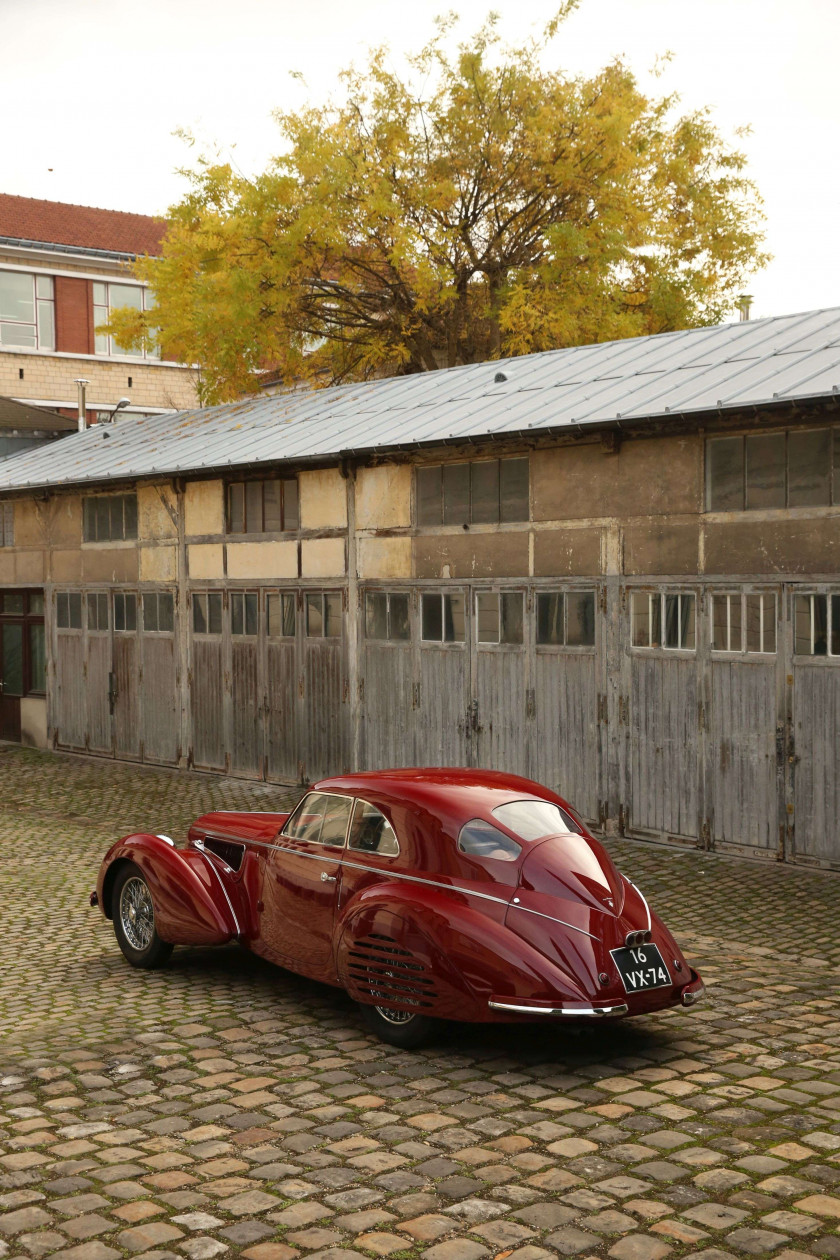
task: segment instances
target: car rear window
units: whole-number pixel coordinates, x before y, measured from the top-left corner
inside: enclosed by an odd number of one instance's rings
[[[463,826],[459,834],[458,849],[462,852],[473,856],[486,857],[504,861],[515,861],[521,852],[521,846],[490,823],[481,819],[472,819]]]
[[[506,827],[524,840],[529,841],[563,833],[581,834],[580,829],[570,814],[551,802],[528,799],[506,803],[495,807],[492,811],[493,815]]]

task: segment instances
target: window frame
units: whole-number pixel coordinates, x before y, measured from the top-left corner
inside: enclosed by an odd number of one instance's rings
[[[190,636],[199,638],[220,640],[224,635],[225,591],[209,588],[190,591],[189,595],[190,605]],[[210,625],[210,598],[218,598],[220,602],[219,609],[219,630],[211,630]],[[196,601],[203,601],[205,624],[205,629],[196,629]]]
[[[381,645],[393,645],[399,647],[413,644],[412,604],[412,592],[407,590],[384,590],[380,588],[364,588],[362,606],[362,637],[365,642]],[[383,638],[368,633],[368,599],[383,597],[386,602],[386,634]],[[408,634],[404,636],[392,636],[392,598],[405,598],[407,607],[407,620]]]
[[[134,634],[139,633],[140,613],[138,595],[136,590],[112,590],[111,595],[111,612],[113,633],[121,635]],[[118,628],[117,621],[117,615],[118,599],[123,601],[123,620],[127,621],[128,600],[134,600],[134,627],[124,625]]]
[[[789,511],[812,512],[840,506],[840,425],[829,421],[815,425],[792,428],[776,428],[759,431],[754,430],[735,434],[720,433],[707,435],[704,444],[704,512],[708,514],[725,513],[751,513]],[[829,434],[828,483],[828,502],[807,504],[791,503],[791,437],[815,435],[825,431]],[[780,437],[784,438],[783,504],[772,507],[749,505],[749,439]],[[712,445],[723,442],[740,443],[740,470],[741,482],[739,506],[713,507],[712,463]]]
[[[298,588],[278,588],[265,590],[264,611],[264,617],[265,637],[267,641],[292,643],[296,641],[299,633],[299,613]],[[270,600],[277,598],[280,603],[280,623],[282,629],[285,619],[284,610],[288,600],[291,604],[294,616],[294,632],[290,635],[283,633],[277,634],[271,633]]]
[[[796,664],[817,664],[823,667],[836,667],[840,662],[840,651],[832,651],[832,639],[838,634],[837,646],[840,650],[840,586],[833,587],[829,586],[822,589],[809,588],[792,590],[790,610],[791,614],[791,649],[792,657]],[[797,652],[797,602],[801,599],[810,599],[810,640],[812,649],[810,653]],[[816,619],[814,615],[814,599],[826,599],[826,649],[824,653],[814,653]],[[838,625],[834,625],[836,618]]]
[[[509,652],[527,648],[528,614],[527,591],[523,588],[510,589],[488,588],[482,589],[474,589],[472,611],[474,626],[474,640],[476,648],[482,651],[500,650]],[[497,631],[498,637],[494,639],[481,639],[481,613],[478,600],[497,597],[498,603],[496,614]],[[505,622],[504,601],[515,597],[519,598],[521,611],[520,634],[519,639],[503,639],[502,635]]]
[[[140,350],[131,350],[117,346],[112,334],[97,334],[95,330],[99,326],[110,322],[112,311],[120,309],[126,304],[114,305],[111,300],[111,289],[113,285],[140,290],[141,300],[140,310],[145,313],[155,309],[154,304],[151,300],[152,292],[148,286],[136,283],[129,280],[113,280],[104,279],[91,281],[90,299],[93,315],[94,343],[94,356],[100,358],[121,358],[139,361],[159,361],[163,358],[159,345],[149,348],[145,340]],[[97,301],[97,285],[102,285],[106,291],[104,303]],[[107,349],[97,348],[97,342],[104,337],[107,342]]]
[[[56,352],[56,324],[55,279],[50,273],[34,271],[32,272],[0,267],[0,272],[29,278],[31,282],[34,320],[30,322],[0,316],[0,326],[5,325],[34,329],[34,345],[24,345],[4,344],[0,333],[0,349],[11,352]],[[48,344],[42,333],[41,322],[41,306],[48,304],[51,308],[52,334],[52,344]],[[39,281],[49,282],[50,296],[45,298],[38,293]]]
[[[86,546],[108,544],[119,544],[136,542],[139,537],[139,511],[136,491],[117,494],[93,494],[84,496],[82,503],[82,544]],[[91,524],[93,524],[93,533],[98,535],[99,525],[98,513],[100,509],[99,504],[110,503],[121,502],[120,514],[122,527],[122,532],[118,537],[111,532],[111,526],[113,522],[113,508],[108,508],[108,537],[89,537]],[[131,520],[132,512],[128,512],[129,520],[129,529],[134,532],[126,532],[126,523],[127,517],[126,504],[133,501],[133,520]]]
[[[534,589],[533,617],[535,650],[540,653],[556,653],[593,654],[597,651],[599,638],[599,591],[596,586],[556,586]],[[568,596],[591,596],[593,623],[593,642],[589,644],[569,644],[568,639]],[[540,599],[549,596],[561,596],[563,600],[563,631],[564,641],[560,643],[541,642],[539,635]]]
[[[267,535],[273,537],[278,534],[298,533],[300,529],[300,488],[298,475],[288,477],[266,477],[243,480],[231,480],[224,483],[224,494],[225,534],[231,538],[251,537],[258,535]],[[279,488],[280,529],[266,529],[266,487],[270,484],[276,484]],[[260,528],[249,528],[248,513],[248,487],[260,486]],[[241,530],[233,528],[232,491],[242,489],[242,516],[243,526]],[[286,487],[291,484],[295,485],[295,520],[293,524],[287,524]]]
[[[316,846],[325,850],[346,851],[348,838],[354,812],[356,798],[343,793],[324,791],[315,789],[308,792],[303,796],[285,822],[278,839],[286,839],[295,843]],[[287,829],[301,811],[309,797],[313,795],[348,801],[350,806],[342,844],[328,844],[320,840],[315,841],[289,835]],[[282,844],[275,842],[274,848],[285,848]]]
[[[331,641],[341,643],[345,636],[345,600],[344,589],[329,589],[311,590],[303,589],[303,634],[305,639]],[[339,602],[339,628],[337,634],[326,634],[325,631],[329,621],[326,611],[326,601],[328,597],[338,598]],[[320,597],[321,602],[321,634],[315,634],[310,631],[309,616],[309,600]]]
[[[436,464],[418,464],[414,466],[413,489],[413,515],[415,525],[421,529],[496,527],[500,525],[524,525],[531,522],[531,478],[530,455],[523,455],[480,458],[469,460],[459,460]],[[492,519],[478,519],[474,504],[473,469],[494,464],[497,469],[497,500],[495,514]],[[525,463],[527,478],[524,515],[506,516],[504,510],[503,475],[502,464]],[[446,495],[446,469],[468,469],[466,479],[466,516],[457,515],[455,519],[447,519],[456,509],[447,510]],[[420,477],[428,473],[439,472],[439,509],[434,520],[421,519]]]
[[[709,650],[714,659],[727,658],[731,659],[748,658],[767,661],[774,660],[779,653],[779,599],[777,590],[758,590],[746,588],[709,588],[709,599],[708,618]],[[758,597],[761,601],[759,636],[762,647],[758,649],[748,647],[748,600]],[[723,599],[727,600],[727,647],[715,647],[715,603]],[[731,600],[740,600],[740,632],[741,646],[732,647],[732,629]],[[772,601],[772,621],[773,647],[770,651],[764,648],[767,622],[766,601]]]
[[[20,590],[6,589],[0,592],[0,626],[8,624],[21,626],[21,658],[22,690],[19,699],[29,697],[46,698],[47,688],[48,661],[46,631],[46,601],[43,590],[25,588]],[[40,629],[44,672],[44,688],[38,688],[33,685],[33,663],[32,630],[36,628]],[[6,611],[4,605],[7,594],[19,594],[23,596],[22,611]],[[41,595],[43,602],[40,612],[32,611],[32,595]]]
[[[470,609],[467,589],[458,588],[451,590],[439,589],[421,590],[420,600],[419,642],[421,647],[434,647],[447,650],[466,650],[468,646]],[[444,637],[438,639],[426,638],[424,634],[424,600],[434,597],[440,598],[441,634],[445,635],[446,621],[444,599],[461,599],[463,611],[463,637],[448,639]]]
[[[701,604],[697,588],[627,588],[630,599],[630,649],[634,652],[666,652],[672,655],[694,656],[698,653]],[[668,646],[665,641],[667,633],[667,606],[665,600],[670,597],[677,597],[680,601],[677,606],[678,610],[678,637],[682,637],[681,631],[682,617],[682,597],[688,597],[693,600],[694,646]],[[635,600],[643,597],[648,599],[648,639],[652,639],[655,620],[652,613],[652,600],[659,599],[659,643],[640,644],[635,642]]]
[[[401,848],[399,837],[393,823],[381,809],[370,801],[360,797],[355,797],[345,840],[345,847],[348,854],[352,853],[391,861],[400,856]],[[375,810],[385,821],[396,843],[396,852],[388,853],[354,848],[350,843],[357,812],[361,807]]]
[[[230,623],[230,635],[232,640],[255,640],[259,639],[261,627],[261,608],[260,593],[258,589],[246,589],[242,588],[228,590],[228,607]],[[249,598],[254,601],[256,612],[256,628],[252,631],[248,629],[248,622]],[[235,606],[241,602],[241,629],[235,629]]]
[[[176,633],[176,610],[177,604],[175,592],[165,590],[141,591],[141,605],[142,633],[155,635],[172,636]],[[171,601],[172,609],[172,630],[160,629],[160,601],[167,598]],[[156,615],[156,627],[147,626],[147,600],[155,599]]]

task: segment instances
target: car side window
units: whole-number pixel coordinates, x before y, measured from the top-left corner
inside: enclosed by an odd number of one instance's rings
[[[312,792],[303,799],[283,829],[282,835],[294,839],[336,847],[344,847],[352,803],[351,798],[323,793]]]
[[[480,819],[472,819],[462,826],[458,839],[458,850],[471,856],[487,857],[505,861],[515,861],[521,852],[521,846],[487,821]]]
[[[352,850],[378,854],[384,856],[397,856],[399,852],[399,844],[395,833],[390,823],[381,812],[369,803],[359,800],[356,803],[350,834],[348,847]]]

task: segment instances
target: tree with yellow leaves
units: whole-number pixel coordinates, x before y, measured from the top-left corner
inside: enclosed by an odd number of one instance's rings
[[[406,77],[395,72],[385,49],[372,53],[365,69],[344,72],[339,100],[277,115],[285,150],[253,181],[224,163],[203,160],[189,173],[189,193],[171,211],[161,259],[141,259],[136,270],[156,293],[155,328],[144,327],[142,314],[125,310],[113,316],[110,328],[125,345],[157,336],[167,357],[201,365],[204,402],[224,401],[256,388],[268,368],[289,383],[330,384],[384,374],[411,373],[528,352],[717,323],[732,311],[749,275],[763,264],[760,203],[740,152],[728,147],[705,110],[679,116],[676,98],[645,96],[626,64],[616,60],[590,78],[543,68],[552,39],[576,0],[569,0],[541,38],[518,48],[503,47],[492,15],[475,37],[449,53],[453,17],[440,21],[429,45],[409,59]]]

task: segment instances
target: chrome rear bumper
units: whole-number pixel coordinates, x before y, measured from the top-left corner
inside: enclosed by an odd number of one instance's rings
[[[490,1000],[487,1005],[492,1009],[517,1014],[524,1014],[551,1017],[563,1016],[570,1017],[593,1017],[598,1018],[625,1015],[629,1009],[627,1003],[620,1003],[608,1006],[588,1007],[561,1007],[549,1008],[521,1003],[507,1002]]]

